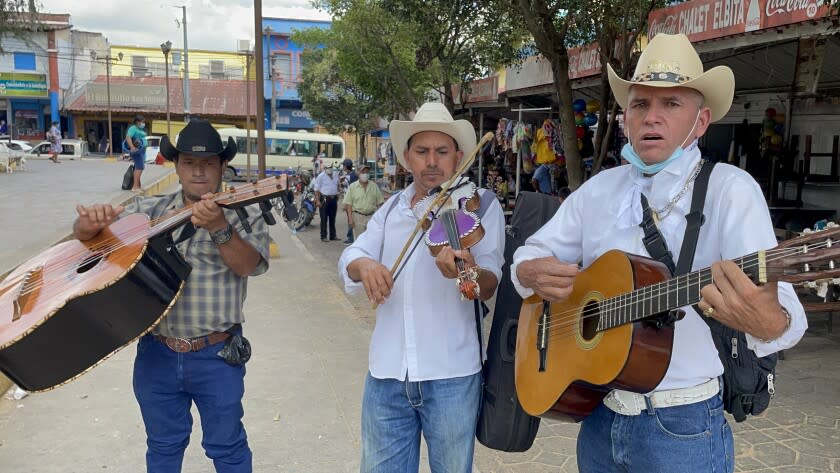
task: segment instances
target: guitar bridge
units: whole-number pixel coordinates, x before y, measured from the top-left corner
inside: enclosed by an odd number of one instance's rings
[[[38,267],[28,271],[23,275],[22,279],[17,288],[13,301],[13,313],[12,322],[19,320],[23,314],[23,308],[33,297],[42,281],[43,270],[43,266]]]
[[[543,309],[537,327],[538,332],[537,341],[537,347],[539,354],[539,371],[542,372],[546,371],[546,366],[548,342],[548,338],[550,327],[551,310],[549,301],[543,301]]]

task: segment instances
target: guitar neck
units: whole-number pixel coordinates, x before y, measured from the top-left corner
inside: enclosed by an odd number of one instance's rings
[[[698,303],[701,299],[700,290],[712,282],[711,267],[696,271],[603,300],[600,304],[600,318],[597,331],[601,331],[642,320],[648,317]],[[761,251],[733,260],[755,283],[763,283],[768,281],[766,267],[766,251]]]

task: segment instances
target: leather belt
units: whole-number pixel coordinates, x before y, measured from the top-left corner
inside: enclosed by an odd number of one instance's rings
[[[624,415],[633,416],[640,414],[647,409],[646,397],[654,409],[691,404],[709,399],[718,394],[720,390],[720,384],[718,378],[713,378],[706,382],[693,387],[654,392],[646,395],[622,390],[613,390],[603,400],[605,406],[614,412]]]
[[[166,337],[159,334],[153,335],[156,339],[175,352],[182,353],[201,350],[207,346],[216,344],[222,342],[230,337],[230,333],[226,332],[214,332],[207,335],[193,338]]]
[[[352,212],[363,216],[370,216],[374,213],[373,212],[369,213],[364,213],[353,210],[355,211]]]

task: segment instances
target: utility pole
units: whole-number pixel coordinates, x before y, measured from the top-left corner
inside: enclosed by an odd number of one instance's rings
[[[272,30],[270,27],[266,27],[265,32],[267,39],[267,53],[271,87],[271,105],[270,126],[272,130],[276,130],[277,113],[276,100],[275,75],[274,72],[272,53],[271,49],[272,45]]]
[[[171,50],[172,42],[168,40],[160,45],[165,58],[165,78],[166,100],[166,109],[167,131],[167,136],[171,137],[170,105],[169,78],[169,66],[168,57]]]
[[[251,139],[251,120],[250,97],[250,84],[251,80],[250,73],[250,68],[252,57],[250,50],[245,53],[246,55],[246,146],[246,177],[248,182],[252,182],[251,173]]]
[[[183,28],[184,44],[183,53],[184,71],[183,84],[184,106],[184,119],[185,123],[189,123],[190,105],[189,72],[188,57],[188,40],[187,27],[186,6],[177,6],[176,8],[182,8],[182,17],[181,24]]]
[[[91,51],[91,56],[93,60],[104,60],[106,65],[106,84],[107,106],[108,128],[108,158],[112,158],[114,144],[113,140],[112,131],[111,97],[110,92],[110,66],[113,59],[109,51],[109,54],[103,57],[98,56],[95,51]],[[116,60],[118,61],[122,60],[123,56],[122,52],[119,52]]]
[[[255,93],[257,106],[256,121],[255,125],[257,129],[257,147],[259,176],[260,180],[266,177],[265,146],[265,120],[264,87],[265,83],[264,64],[263,50],[262,43],[263,39],[262,18],[262,0],[254,0],[254,21],[256,73],[257,85]]]

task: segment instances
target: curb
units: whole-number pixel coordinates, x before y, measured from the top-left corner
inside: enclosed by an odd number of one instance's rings
[[[163,176],[153,183],[143,188],[142,194],[145,196],[160,194],[164,190],[178,182],[178,176],[174,171]],[[0,373],[0,394],[5,393],[13,384],[4,374]],[[71,232],[46,247],[49,248],[58,244],[69,240],[73,238],[72,232]],[[134,197],[133,195],[125,198],[118,198],[116,202],[111,204],[122,205],[129,204]],[[8,271],[0,275],[0,279],[3,279],[18,266],[15,266]],[[30,259],[26,258],[21,264]]]

